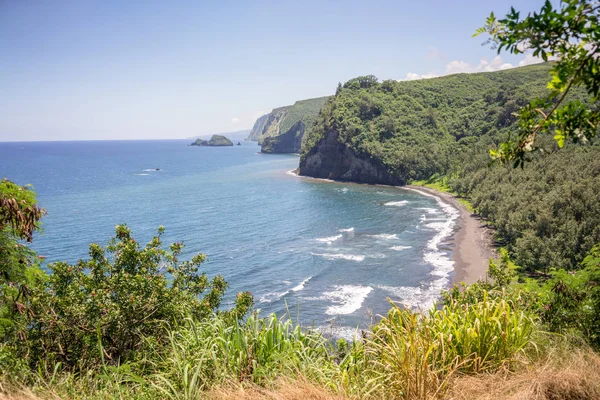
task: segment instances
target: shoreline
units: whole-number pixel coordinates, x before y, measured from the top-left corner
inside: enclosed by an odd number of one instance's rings
[[[465,206],[459,202],[455,196],[446,192],[442,192],[432,188],[412,185],[407,185],[402,188],[434,196],[457,209],[459,213],[453,238],[454,239],[452,257],[454,264],[454,275],[452,279],[452,284],[457,285],[463,282],[467,284],[471,284],[486,278],[490,258],[497,258],[497,254],[492,244],[492,230],[483,224],[480,219],[467,210]]]
[[[439,191],[430,187],[412,185],[396,186],[373,184],[373,186],[393,187],[418,192],[424,195],[434,196],[459,211],[459,216],[456,221],[456,226],[454,230],[452,248],[452,257],[454,272],[450,285],[457,285],[461,283],[471,284],[486,278],[490,259],[498,257],[492,241],[492,229],[484,225],[480,219],[467,210],[465,206],[459,202],[455,196],[449,193]],[[298,175],[298,170],[294,169],[286,173],[300,178],[325,182],[363,185],[363,183],[349,182],[320,178],[306,177]]]

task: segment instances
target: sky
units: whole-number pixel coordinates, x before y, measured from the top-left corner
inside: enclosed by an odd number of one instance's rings
[[[334,94],[337,83],[362,75],[372,74],[381,79],[418,79],[454,73],[498,70],[538,62],[530,55],[498,54],[472,35],[490,13],[505,15],[512,6],[524,13],[540,9],[544,0],[489,0],[299,1],[248,1],[58,0],[0,0],[0,141],[150,139],[171,139],[249,129],[257,118],[276,107],[292,104],[297,100]]]

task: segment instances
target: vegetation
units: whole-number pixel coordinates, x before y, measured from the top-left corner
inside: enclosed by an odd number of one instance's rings
[[[161,239],[163,227],[147,245],[141,246],[127,227],[120,224],[106,247],[90,244],[89,260],[49,265],[50,275],[41,269],[35,253],[27,247],[44,214],[32,190],[3,179],[0,183],[0,392],[18,393],[19,398],[153,399],[242,398],[393,398],[414,399],[461,398],[594,399],[600,397],[600,301],[600,180],[599,148],[584,143],[564,145],[563,139],[590,138],[597,132],[572,130],[587,118],[593,128],[597,88],[594,53],[597,39],[597,3],[571,0],[562,2],[563,13],[555,13],[549,1],[539,13],[520,21],[516,11],[497,23],[492,15],[486,28],[499,47],[517,51],[525,38],[542,58],[559,48],[560,62],[491,74],[459,75],[417,82],[378,82],[373,76],[359,77],[339,86],[335,97],[326,102],[306,139],[304,154],[333,131],[338,141],[356,153],[379,161],[393,174],[466,197],[474,209],[496,227],[498,239],[505,247],[489,266],[489,280],[449,290],[437,306],[421,312],[392,305],[387,315],[352,341],[333,342],[314,329],[300,327],[288,319],[251,313],[252,294],[239,292],[233,309],[224,310],[220,303],[228,284],[219,276],[210,279],[199,271],[205,256],[199,253],[187,261],[179,260],[183,245],[177,242],[164,249]],[[488,151],[518,129],[518,141],[500,144],[500,158],[523,160],[530,144],[545,151],[530,156],[528,168],[514,169],[501,164],[488,169]],[[554,110],[547,114],[528,103],[531,97],[544,96],[543,85],[550,69],[553,74],[550,97]],[[289,130],[307,117],[305,104],[291,114],[295,122],[279,118],[277,125]],[[554,128],[557,143],[536,134]],[[573,91],[581,83],[588,91]],[[538,112],[544,119],[527,119]]]
[[[492,73],[462,74],[411,82],[378,81],[373,77],[359,77],[340,86],[335,97],[327,103],[305,141],[302,155],[305,159],[309,151],[329,134],[337,134],[337,140],[350,148],[362,158],[383,164],[391,174],[406,182],[437,182],[469,202],[496,230],[496,239],[527,272],[543,272],[552,267],[568,268],[579,263],[594,244],[600,241],[600,212],[598,195],[594,189],[598,184],[600,147],[585,144],[567,145],[561,152],[554,141],[542,136],[535,143],[544,151],[531,158],[532,168],[519,171],[498,165],[489,168],[489,148],[496,148],[520,123],[514,114],[532,98],[546,93],[545,85],[552,64],[548,63]],[[569,95],[570,99],[586,99],[586,92],[576,91]]]
[[[251,137],[256,139],[262,147],[262,151],[268,153],[292,152],[296,153],[300,151],[301,144],[306,130],[310,128],[313,124],[315,119],[328,97],[308,99],[295,102],[292,106],[287,106],[274,109],[271,113],[260,117],[256,122],[252,132]]]
[[[295,102],[287,111],[285,118],[281,121],[280,128],[280,133],[284,133],[290,130],[297,122],[301,121],[306,127],[310,127],[313,123],[325,102],[327,101],[328,97],[322,97],[320,98],[308,99]]]
[[[504,50],[517,54],[529,51],[547,61],[551,57],[556,60],[551,71],[552,79],[548,84],[549,92],[546,96],[536,98],[518,111],[519,120],[518,129],[496,150],[491,151],[492,157],[506,161],[514,161],[515,166],[522,165],[526,154],[537,149],[535,141],[538,133],[553,133],[558,146],[562,148],[567,139],[575,142],[592,140],[597,134],[600,127],[600,110],[596,103],[600,89],[600,3],[589,0],[562,0],[556,10],[551,2],[547,0],[541,10],[521,19],[519,13],[513,9],[504,19],[497,20],[492,12],[485,26],[479,29],[476,34],[489,33],[489,41],[499,53]],[[583,87],[589,96],[586,102],[568,99],[569,93],[577,87]]]

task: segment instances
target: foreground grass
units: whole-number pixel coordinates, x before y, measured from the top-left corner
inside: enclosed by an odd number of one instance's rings
[[[451,301],[442,307],[425,312],[415,312],[392,305],[390,312],[361,339],[351,343],[341,342],[335,345],[317,332],[303,329],[288,320],[280,320],[274,315],[264,318],[254,313],[244,323],[232,323],[216,316],[206,321],[191,320],[170,330],[167,346],[149,341],[137,361],[118,365],[104,365],[78,374],[62,370],[59,364],[30,376],[21,382],[15,381],[3,392],[36,398],[94,399],[117,398],[125,399],[280,398],[332,399],[345,398],[381,399],[386,398],[422,399],[446,398],[464,377],[482,377],[509,371],[514,374],[539,359],[540,347],[546,346],[539,338],[534,319],[516,307],[510,300],[487,298],[484,293],[483,300],[470,304]]]
[[[584,347],[562,347],[559,345],[532,364],[523,364],[516,370],[501,369],[493,373],[480,373],[472,375],[458,374],[449,381],[448,391],[443,398],[451,400],[491,400],[500,399],[523,400],[527,399],[538,400],[592,400],[600,398],[600,358],[598,354]],[[254,399],[267,400],[335,400],[354,399],[359,397],[335,393],[301,376],[293,378],[281,378],[267,386],[261,386],[253,383],[227,382],[201,394],[198,398],[213,400]],[[85,396],[67,396],[56,388],[48,387],[35,390],[3,385],[0,400],[38,400],[90,398]],[[155,392],[156,397],[147,392],[146,396],[136,397],[117,392],[112,393],[104,392],[107,398],[164,398]],[[395,398],[383,396],[371,396],[371,398]],[[433,397],[410,397],[414,399],[425,399]]]

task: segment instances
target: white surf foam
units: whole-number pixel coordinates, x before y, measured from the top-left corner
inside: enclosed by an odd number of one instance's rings
[[[338,232],[352,232],[354,231],[354,227],[349,227],[351,228],[339,229]]]
[[[386,291],[394,296],[393,300],[408,307],[426,309],[432,306],[440,296],[440,292],[447,287],[450,282],[449,275],[454,271],[454,263],[451,259],[448,253],[440,250],[440,244],[445,240],[452,235],[457,220],[460,214],[458,210],[450,204],[444,202],[437,196],[416,190],[421,194],[436,199],[442,211],[433,212],[426,209],[428,214],[444,214],[446,218],[441,220],[436,217],[433,221],[422,215],[422,221],[428,221],[424,226],[435,231],[435,235],[428,242],[423,254],[423,260],[434,268],[430,273],[432,280],[428,284],[417,287],[399,286],[401,287],[378,286],[379,289]]]
[[[328,315],[345,315],[350,314],[360,309],[364,301],[372,290],[372,288],[368,286],[350,285],[336,285],[333,290],[323,293],[324,297],[334,303],[334,305],[328,307],[325,312]]]
[[[336,254],[330,253],[322,253],[324,254],[316,253],[311,253],[312,255],[322,257],[328,260],[334,260],[341,259],[351,261],[361,262],[364,261],[365,257],[364,255],[356,255],[337,253]]]
[[[437,209],[424,207],[416,208],[416,209],[426,211],[426,213],[431,214],[437,214],[440,212]]]
[[[279,299],[288,294],[289,294],[289,290],[284,292],[271,292],[266,294],[262,296],[259,300],[260,303],[270,303]]]
[[[147,172],[152,172],[159,171],[155,168],[150,168],[152,169],[145,169],[142,171]]]
[[[385,206],[393,206],[400,207],[405,205],[408,204],[408,201],[404,200],[400,201],[396,201],[388,202],[384,203]]]
[[[312,276],[309,276],[309,277],[305,279],[299,284],[293,288],[292,287],[291,291],[296,292],[303,290],[306,283],[308,283],[312,278]]]
[[[398,238],[396,234],[377,234],[373,235],[365,235],[376,239],[383,240],[394,240],[398,239]]]
[[[323,243],[327,243],[330,244],[335,241],[340,239],[344,236],[340,234],[340,235],[333,236],[329,237],[319,238],[315,239],[315,241]]]
[[[412,246],[393,246],[389,249],[396,251],[401,251],[412,248]]]
[[[134,175],[141,176],[147,176],[150,174],[144,173],[139,173]]]

